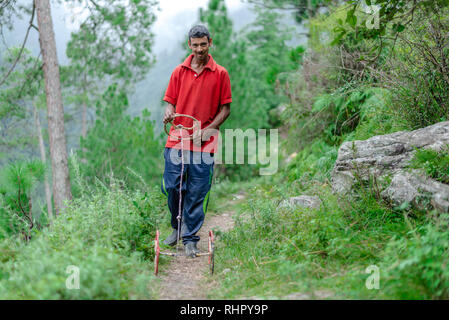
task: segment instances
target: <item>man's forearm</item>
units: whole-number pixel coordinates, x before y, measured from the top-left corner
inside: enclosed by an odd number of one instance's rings
[[[172,120],[175,113],[175,106],[168,102],[167,102],[165,111],[163,119],[163,122],[164,124]]]

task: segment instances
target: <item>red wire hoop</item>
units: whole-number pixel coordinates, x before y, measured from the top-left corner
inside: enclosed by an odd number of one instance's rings
[[[167,129],[167,123],[169,123],[176,128],[179,129],[191,130],[196,128],[199,127],[199,120],[189,115],[183,114],[175,114],[172,121],[165,123],[164,128],[165,131],[167,135],[175,139],[180,140],[192,140],[193,138],[193,133],[188,136],[189,137],[184,138],[176,136],[170,135],[169,131]],[[180,124],[176,125],[173,122],[176,117],[185,117],[190,118],[193,120],[193,124],[194,123],[192,127],[186,127]]]

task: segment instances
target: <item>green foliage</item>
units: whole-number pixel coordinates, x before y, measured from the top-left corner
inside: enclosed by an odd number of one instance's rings
[[[6,80],[0,92],[0,117],[2,118],[8,116],[24,116],[23,113],[24,105],[23,100],[33,99],[37,97],[40,92],[43,76],[43,72],[37,67],[41,64],[41,60],[32,56],[30,50],[24,49],[15,69],[10,74]],[[4,61],[0,67],[0,72],[2,75],[7,73],[19,55],[20,49],[14,47],[8,49],[3,57]]]
[[[315,138],[319,137],[324,140],[327,144],[337,146],[345,140],[354,138],[359,139],[365,139],[376,134],[384,134],[398,128],[396,117],[389,112],[384,96],[387,92],[374,88],[359,86],[352,88],[349,86],[344,86],[334,90],[331,94],[318,94],[313,98],[313,102],[308,105],[302,104],[303,98],[299,97],[293,101],[282,113],[282,118],[289,127],[290,133],[298,137],[302,137],[299,150],[297,143],[295,151],[298,151],[312,142]],[[379,119],[384,121],[379,123]]]
[[[276,9],[288,10],[293,11],[295,19],[297,23],[301,23],[305,20],[312,17],[318,13],[320,9],[325,7],[333,1],[331,0],[248,0],[248,2],[263,6],[265,8],[277,10]]]
[[[414,129],[424,127],[442,121],[449,120],[449,80],[446,68],[449,62],[449,48],[443,44],[449,42],[449,36],[446,31],[449,27],[449,8],[441,8],[437,11],[418,12],[412,22],[413,27],[404,32],[397,42],[395,49],[396,56],[385,64],[385,74],[381,78],[393,93],[393,106],[396,112],[401,115]]]
[[[434,179],[443,183],[449,184],[449,145],[445,145],[439,152],[434,150],[428,149],[418,149],[414,155],[410,163],[409,167],[413,168],[417,168],[424,169],[428,176]]]
[[[291,138],[284,143],[290,153],[299,151],[310,142],[319,137],[323,137],[328,144],[337,145],[346,140],[365,139],[375,135],[419,128],[447,119],[448,111],[447,89],[448,85],[444,66],[448,65],[446,49],[442,44],[447,42],[447,33],[443,32],[448,25],[446,8],[435,12],[431,10],[418,10],[413,20],[414,27],[401,32],[397,39],[392,40],[384,39],[381,47],[377,49],[378,39],[366,36],[359,38],[348,35],[339,41],[339,47],[329,45],[342,21],[352,7],[344,6],[330,9],[330,14],[320,15],[310,21],[310,34],[309,45],[311,49],[305,55],[300,69],[288,76],[284,91],[291,103],[286,104],[281,116]]]
[[[4,167],[0,172],[0,240],[4,238],[22,233],[27,241],[31,236],[32,229],[37,225],[45,223],[46,216],[38,217],[33,216],[31,201],[31,193],[36,187],[38,182],[42,182],[45,174],[45,167],[40,161],[34,160],[14,163]]]
[[[387,247],[385,257],[382,262],[382,270],[385,270],[385,277],[383,290],[391,292],[392,296],[397,299],[449,299],[449,273],[446,267],[449,260],[449,242],[447,241],[449,234],[449,216],[445,214],[439,216],[431,223],[417,227],[411,231],[408,235],[403,237],[395,236]]]
[[[445,0],[439,1],[385,1],[370,1],[379,9],[378,13],[371,13],[367,16],[374,16],[379,15],[379,27],[367,26],[364,20],[358,22],[356,14],[364,4],[351,0],[352,6],[342,8],[341,12],[346,13],[346,22],[342,22],[341,13],[337,23],[329,33],[336,37],[333,43],[338,43],[342,52],[342,62],[348,56],[353,60],[343,66],[350,69],[352,74],[358,74],[362,71],[370,83],[388,89],[391,93],[391,108],[399,119],[406,120],[408,128],[415,129],[427,126],[434,123],[447,120],[449,113],[448,105],[449,101],[448,91],[449,81],[446,68],[448,64],[449,50],[445,44],[448,40],[447,30],[449,26],[449,2]],[[357,20],[355,26],[352,17]]]
[[[402,130],[406,130],[409,128],[403,119],[390,108],[391,100],[391,95],[388,90],[377,88],[368,88],[367,93],[368,97],[366,99],[360,106],[360,120],[355,130],[346,136],[345,141],[358,140],[365,140],[376,135],[383,135]]]
[[[340,20],[336,38],[334,39],[334,43],[340,43],[346,41],[346,38],[350,37],[359,41],[365,39],[376,39],[380,40],[389,33],[394,37],[403,32],[417,14],[418,15],[423,12],[427,13],[440,9],[449,5],[449,0],[430,0],[414,1],[392,0],[367,0],[363,1],[353,0],[349,0],[349,7],[346,11],[346,16],[344,20]]]
[[[292,161],[285,167],[284,171],[289,181],[293,181],[298,180],[303,182],[311,179],[312,177],[317,180],[323,182],[327,179],[330,179],[330,173],[337,157],[337,148],[330,146],[321,140],[317,140],[311,143],[298,153]]]
[[[137,82],[143,79],[155,60],[151,49],[153,42],[152,26],[156,18],[154,13],[157,2],[152,0],[114,1],[110,0],[89,1],[77,0],[71,0],[72,3],[90,14],[84,15],[78,30],[72,33],[66,49],[70,64],[61,68],[61,78],[63,85],[65,104],[73,106],[77,109],[82,109],[82,128],[81,135],[84,139],[89,124],[85,116],[89,110],[93,110],[102,93],[112,84],[119,86],[126,92]]]
[[[79,30],[71,34],[71,39],[67,46],[67,54],[76,77],[83,81],[96,79],[100,80],[112,76],[125,82],[135,79],[140,79],[146,74],[154,59],[151,53],[151,47],[153,43],[153,34],[150,29],[156,18],[153,10],[157,2],[150,0],[122,1],[108,0],[93,1],[71,0],[76,4],[86,8],[90,13],[81,24]]]
[[[290,137],[284,144],[289,153],[299,151],[312,141],[322,136],[329,145],[339,145],[343,140],[345,135],[354,131],[360,121],[362,107],[365,101],[372,100],[374,94],[370,85],[364,86],[360,85],[365,76],[361,74],[355,74],[350,71],[353,67],[357,69],[360,67],[357,62],[352,60],[350,56],[343,56],[343,48],[351,52],[363,45],[347,43],[339,49],[329,45],[333,27],[342,14],[341,11],[336,10],[327,15],[320,15],[309,21],[310,28],[309,49],[303,55],[298,69],[285,75],[285,85],[281,88],[283,92],[289,99],[281,113],[281,119],[286,126]]]
[[[149,111],[143,111],[142,118],[138,117],[133,118],[125,114],[128,104],[128,100],[124,91],[113,84],[104,94],[97,106],[97,118],[95,124],[89,131],[86,139],[82,138],[79,155],[82,160],[81,167],[81,172],[92,184],[96,177],[108,185],[112,176],[125,181],[131,189],[141,185],[142,178],[148,183],[152,181],[159,181],[161,170],[161,160],[162,148],[158,140],[154,135],[154,125],[150,119]]]
[[[12,241],[8,239],[8,248],[0,242],[2,253],[0,280],[0,298],[5,299],[138,299],[154,298],[151,286],[152,276],[150,271],[152,267],[151,260],[153,256],[153,241],[156,229],[162,218],[164,198],[157,187],[147,191],[127,191],[121,188],[122,183],[113,179],[110,189],[99,182],[88,190],[84,190],[85,182],[79,177],[75,180],[84,182],[79,188],[83,191],[81,196],[73,201],[57,218],[51,228],[43,229],[28,245],[12,246]],[[68,265],[80,268],[80,290],[71,290],[66,288],[66,280],[71,273],[67,269]]]

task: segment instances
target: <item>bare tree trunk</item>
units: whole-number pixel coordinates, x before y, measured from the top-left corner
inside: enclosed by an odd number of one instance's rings
[[[51,10],[49,0],[35,0],[39,32],[39,38],[43,61],[43,67],[45,82],[47,105],[47,111],[51,161],[52,165],[53,183],[53,193],[55,212],[57,216],[63,208],[65,200],[72,200],[70,185],[70,180],[68,168],[68,159],[66,147],[66,140],[64,126],[64,115],[61,92],[59,68],[57,56],[55,39],[51,14]]]
[[[87,135],[87,105],[85,101],[83,99],[82,110],[82,137],[85,139]],[[85,159],[84,157],[80,159],[81,163],[85,164],[87,163],[87,159]],[[83,153],[87,151],[85,150],[87,149],[83,148]]]
[[[44,143],[41,126],[38,112],[36,107],[34,103],[33,104],[33,108],[36,127],[36,131],[39,142],[39,146],[41,158],[41,160],[44,164],[46,167],[46,155]],[[51,224],[53,221],[53,213],[51,196],[50,187],[48,182],[47,175],[45,175],[44,180],[47,207],[48,215]]]
[[[85,138],[86,138],[87,132],[87,105],[85,101],[83,101],[82,106],[82,137]]]
[[[307,3],[308,18],[309,20],[312,19],[313,15],[313,11],[312,2],[311,0],[308,0]]]
[[[87,133],[87,107],[86,98],[85,96],[82,100],[82,136],[85,140]],[[87,76],[85,72],[83,72],[83,83],[82,87],[83,89],[82,93],[83,95],[87,95],[87,91],[85,87],[85,85],[87,81]]]

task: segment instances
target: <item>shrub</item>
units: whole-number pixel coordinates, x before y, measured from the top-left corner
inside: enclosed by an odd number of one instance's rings
[[[42,162],[35,160],[18,162],[7,165],[0,172],[0,240],[13,235],[21,234],[24,239],[28,241],[31,237],[32,232],[34,232],[35,227],[46,223],[46,215],[42,214],[38,217],[33,216],[33,212],[32,205],[32,200],[31,195],[38,182],[43,180],[45,173],[45,167]]]
[[[383,135],[402,130],[407,130],[408,128],[407,124],[390,108],[391,100],[391,94],[388,90],[380,88],[368,88],[366,91],[367,97],[360,106],[360,120],[355,130],[345,137],[345,141],[360,140],[365,140],[377,135]]]
[[[384,290],[388,291],[392,297],[402,299],[449,299],[449,269],[446,267],[449,262],[449,243],[447,240],[449,236],[449,216],[446,214],[437,218],[435,223],[430,223],[423,225],[411,230],[407,237],[398,236],[394,237],[386,250],[381,269],[385,270]]]
[[[449,40],[447,30],[449,26],[449,8],[436,2],[423,7],[423,10],[417,10],[414,15],[413,20],[405,31],[398,34],[397,39],[386,41],[385,46],[390,47],[392,53],[381,67],[371,68],[370,72],[379,85],[390,90],[392,102],[391,107],[398,116],[407,121],[410,129],[416,129],[449,119],[449,79],[448,75],[449,55],[449,49],[446,44]]]
[[[289,181],[300,180],[307,180],[313,178],[320,181],[325,181],[326,179],[330,179],[330,173],[336,160],[338,151],[336,147],[330,146],[321,140],[318,139],[311,143],[300,152],[296,156],[287,166],[284,171],[287,176]]]
[[[0,280],[0,299],[114,299],[147,298],[151,297],[151,278],[149,264],[153,255],[153,241],[156,229],[162,218],[161,214],[163,197],[157,187],[147,192],[137,191],[129,192],[122,190],[120,184],[113,180],[111,188],[98,183],[92,194],[76,199],[61,213],[52,226],[43,230],[27,245],[23,244],[17,249],[9,254],[10,259],[2,262]],[[80,290],[70,290],[66,288],[67,266],[76,265],[80,271]],[[1,245],[2,253],[5,247]]]

